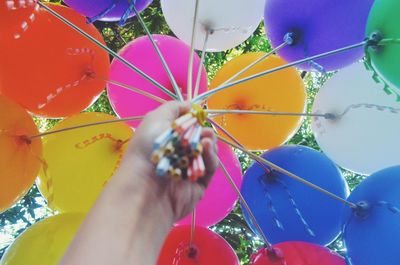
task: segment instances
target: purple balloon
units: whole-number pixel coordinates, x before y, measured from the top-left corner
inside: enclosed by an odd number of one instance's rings
[[[63,0],[69,6],[85,16],[91,18],[98,18],[94,20],[111,21],[119,21],[124,15],[130,7],[131,0]],[[135,7],[139,12],[146,8],[153,0],[136,0]],[[129,12],[127,17],[131,17],[134,16],[134,12]]]
[[[278,54],[287,61],[291,62],[311,56],[319,54],[361,42],[366,38],[365,33],[368,16],[374,0],[267,0],[265,10],[265,23],[267,35],[274,48],[282,44],[286,34],[292,32],[295,40],[294,44],[281,49]],[[353,63],[362,58],[364,51],[362,47],[355,49],[308,63],[300,65],[299,68],[306,70],[313,69],[323,71],[337,70]]]

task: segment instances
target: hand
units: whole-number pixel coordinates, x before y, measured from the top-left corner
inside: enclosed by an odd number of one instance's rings
[[[88,215],[61,262],[60,265],[72,265],[95,264],[100,265],[155,264],[162,245],[173,223],[190,213],[203,194],[204,190],[217,166],[215,136],[211,129],[203,129],[201,142],[204,148],[203,157],[207,171],[202,183],[194,183],[187,181],[176,182],[155,177],[155,167],[150,160],[154,140],[162,133],[171,126],[172,122],[181,115],[187,113],[190,109],[189,103],[169,102],[147,115],[138,129],[128,147],[118,170],[108,183]]]
[[[161,179],[155,175],[155,165],[150,161],[153,143],[157,137],[170,127],[173,121],[182,115],[190,111],[190,104],[175,101],[167,103],[147,115],[136,132],[128,148],[126,156],[130,156],[134,157],[135,167],[139,170],[136,170],[136,180],[145,187],[150,199],[149,203],[161,203],[164,209],[171,211],[174,223],[189,214],[203,195],[204,191],[216,169],[218,164],[216,153],[216,138],[211,128],[203,128],[201,142],[204,148],[203,157],[206,169],[206,176],[196,183],[193,183],[185,180],[176,182],[169,180]]]

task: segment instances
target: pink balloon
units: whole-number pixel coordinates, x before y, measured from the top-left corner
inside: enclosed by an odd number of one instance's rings
[[[149,38],[145,36],[132,41],[119,52],[120,55],[170,91],[175,93],[173,87],[163,66]],[[187,92],[188,68],[190,54],[190,47],[183,42],[173,37],[164,35],[153,35],[154,38],[178,85],[185,96]],[[113,84],[108,84],[108,96],[114,110],[120,117],[141,116],[158,107],[161,103],[155,100]],[[163,92],[140,75],[130,69],[119,61],[114,59],[111,65],[110,76],[110,80],[119,82],[133,87],[149,93],[160,98],[167,100],[173,100],[170,96]],[[207,90],[207,74],[203,65],[202,69],[199,89],[200,93]],[[193,92],[195,87],[198,69],[201,62],[198,56],[195,54],[193,66]],[[141,122],[131,122],[130,126],[136,126]]]
[[[224,219],[232,210],[238,198],[237,194],[233,189],[231,185],[228,181],[222,169],[218,168],[209,185],[203,197],[196,207],[196,226],[208,227],[217,223]],[[227,145],[223,143],[218,143],[218,156],[224,165],[238,187],[240,189],[242,181],[242,176],[241,167],[238,159],[231,148]],[[178,225],[191,224],[192,219],[190,214],[179,222]]]

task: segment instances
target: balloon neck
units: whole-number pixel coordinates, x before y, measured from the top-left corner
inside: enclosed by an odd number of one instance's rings
[[[293,32],[289,32],[285,34],[284,39],[283,39],[285,44],[291,46],[295,44],[296,42],[296,34]]]
[[[120,151],[126,142],[119,139],[118,139],[115,144],[115,147],[116,151]]]
[[[339,115],[332,113],[326,113],[324,117],[326,119],[334,121],[338,119],[339,117]]]
[[[381,46],[379,45],[383,38],[383,34],[381,32],[377,31],[371,33],[369,37],[368,36],[367,45],[366,43],[367,48],[375,52],[379,52],[381,50]]]
[[[276,248],[272,248],[270,249],[266,249],[267,254],[271,260],[276,261],[280,261],[284,259],[284,257],[283,253],[280,249]]]
[[[198,254],[198,250],[195,246],[191,245],[190,245],[187,250],[187,254],[188,258],[192,259],[196,259],[196,258]]]
[[[32,144],[32,140],[26,135],[20,135],[16,137],[17,143],[20,144],[24,145],[28,145]]]
[[[299,43],[301,33],[297,30],[292,30],[285,34],[283,40],[285,44],[289,46],[293,46]]]
[[[87,67],[84,72],[85,77],[92,79],[96,78],[96,74],[94,70],[90,67]]]
[[[272,169],[270,171],[265,173],[262,178],[262,180],[263,182],[268,184],[269,183],[273,183],[277,181],[279,177],[276,171]]]
[[[365,219],[368,215],[370,211],[371,207],[369,203],[365,201],[361,201],[357,203],[355,208],[353,208],[353,212],[355,216],[360,218]]]

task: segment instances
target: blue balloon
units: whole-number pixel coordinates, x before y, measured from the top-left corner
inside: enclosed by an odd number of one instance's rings
[[[351,194],[348,200],[359,205],[357,210],[346,209],[344,221],[344,230],[343,237],[348,251],[347,253],[350,264],[357,265],[400,265],[400,255],[399,251],[400,241],[400,166],[395,166],[375,173],[363,181]]]
[[[341,215],[344,205],[334,199],[280,173],[272,170],[268,173],[265,168],[270,169],[255,162],[246,172],[241,189],[243,195],[265,235],[272,244],[289,241],[303,241],[323,245],[329,244],[341,233]],[[347,183],[334,163],[325,155],[308,147],[300,146],[282,146],[264,153],[262,157],[291,172],[343,198],[347,198],[348,192]],[[242,204],[245,219],[254,232],[259,233],[250,219]]]

